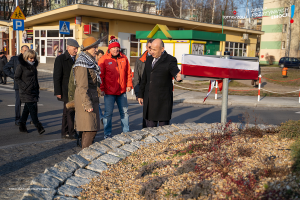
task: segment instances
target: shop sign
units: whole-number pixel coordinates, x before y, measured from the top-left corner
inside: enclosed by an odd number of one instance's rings
[[[84,34],[91,34],[91,25],[84,25]]]

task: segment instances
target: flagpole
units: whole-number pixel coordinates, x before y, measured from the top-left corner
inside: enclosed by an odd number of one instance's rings
[[[16,54],[19,55],[20,53],[20,49],[19,36],[19,32],[20,31],[16,30]],[[16,9],[18,7],[19,1],[20,0],[16,0]]]
[[[222,35],[223,33],[223,21],[224,11],[222,9]]]

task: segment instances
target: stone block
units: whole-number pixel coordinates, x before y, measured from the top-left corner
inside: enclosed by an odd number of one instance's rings
[[[43,188],[49,188],[54,189],[58,187],[60,183],[61,182],[57,179],[51,176],[44,174],[39,174],[38,176],[34,178],[31,182],[31,185],[34,185],[39,186]]]
[[[76,198],[63,196],[57,195],[55,197],[54,195],[54,200],[79,200]]]
[[[70,161],[65,160],[67,161],[62,161],[58,163],[57,163],[53,166],[59,169],[59,171],[68,173],[72,173],[78,168],[80,167],[75,163]]]
[[[71,177],[67,179],[65,184],[68,185],[75,186],[73,187],[77,187],[88,184],[92,181],[89,179],[83,178],[75,176],[71,176]]]
[[[100,175],[99,174],[93,171],[85,169],[80,168],[76,170],[74,174],[75,176],[83,178],[91,179],[96,177]]]
[[[64,185],[59,188],[58,189],[57,194],[59,195],[73,197],[78,197],[80,196],[80,192],[84,189],[80,188],[79,188],[69,185]]]
[[[84,158],[89,161],[93,161],[94,160],[103,154],[103,153],[92,148],[88,147],[86,148],[85,148],[78,153],[78,155],[82,156]]]
[[[124,159],[131,154],[130,152],[123,150],[119,148],[116,148],[112,150],[107,153],[110,154],[114,156],[118,157],[122,159]]]
[[[32,185],[28,188],[31,188],[25,192],[22,197],[21,200],[37,200],[41,199],[46,200],[52,200],[55,194],[56,194],[56,190],[55,189],[47,188],[41,188],[41,186],[33,185]]]
[[[58,170],[59,169],[55,167],[51,167],[46,169],[45,168],[44,174],[48,175],[57,179],[61,182],[59,183],[63,183],[68,177],[72,176],[72,173],[62,172]]]
[[[135,146],[130,144],[127,144],[119,148],[121,149],[132,153],[138,150],[138,147]]]
[[[102,173],[104,171],[108,170],[108,168],[106,164],[101,161],[97,159],[97,160],[92,161],[91,164],[90,164],[85,168],[96,172]]]
[[[187,130],[180,130],[179,133],[183,135],[195,134],[196,132],[197,131]]]
[[[168,139],[166,138],[168,137],[166,137],[162,135],[157,135],[159,136],[154,136],[159,142],[163,142]]]
[[[130,133],[123,133],[129,135],[130,136],[132,141],[138,141],[142,140],[144,136],[140,134]]]
[[[122,144],[116,140],[111,138],[108,138],[104,140],[100,143],[104,144],[113,149],[113,148],[117,148],[121,146]]]
[[[162,128],[168,130],[170,132],[176,131],[179,129],[174,126],[170,125],[165,125],[167,126],[162,126]]]
[[[151,136],[149,136],[145,138],[144,142],[148,144],[153,143],[155,143],[159,141],[155,138]]]
[[[70,156],[66,159],[75,163],[80,167],[83,168],[89,164],[89,161],[84,158],[81,156],[77,154],[74,154]]]
[[[155,136],[160,134],[161,133],[160,129],[154,128],[149,132],[151,136]],[[148,137],[149,137],[149,136],[148,135]]]
[[[125,144],[131,143],[132,140],[128,138],[121,134],[117,134],[119,135],[116,135],[112,138],[118,141],[119,142],[124,145]]]
[[[189,127],[183,124],[172,124],[172,125],[181,130],[185,130],[189,129]]]
[[[147,131],[142,131],[145,129],[141,130],[137,130],[130,132],[130,134],[134,134],[142,136],[143,138],[149,135],[149,132]]]
[[[135,141],[130,144],[136,147],[139,148],[140,148],[146,144],[142,141]]]
[[[115,164],[121,160],[121,158],[114,156],[110,154],[105,154],[101,156],[97,159],[107,164]],[[128,145],[127,143],[126,145]]]
[[[162,136],[164,136],[170,138],[174,137],[175,136],[170,133],[167,133]]]
[[[98,151],[102,153],[102,154],[107,153],[110,149],[111,151],[111,148],[105,145],[98,142],[95,142],[95,143],[89,146],[89,147]]]

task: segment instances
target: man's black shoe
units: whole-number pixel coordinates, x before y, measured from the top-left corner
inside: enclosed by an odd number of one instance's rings
[[[20,122],[19,121],[15,121],[15,125],[18,126],[20,126]]]

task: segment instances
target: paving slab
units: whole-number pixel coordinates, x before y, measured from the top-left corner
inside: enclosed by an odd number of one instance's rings
[[[131,142],[135,141],[139,141],[143,139],[143,136],[139,134],[131,133],[133,132],[129,132],[127,133],[122,133],[122,135],[123,135],[131,140]]]
[[[119,157],[114,156],[110,154],[105,154],[101,156],[97,159],[107,164],[115,164],[121,160],[121,158]]]
[[[85,168],[96,172],[102,173],[104,171],[108,170],[108,169],[107,165],[103,162],[97,159],[97,160],[92,161],[91,164],[90,164]]]
[[[159,141],[154,137],[150,136],[149,136],[145,138],[144,141],[146,144],[155,143]]]
[[[55,167],[51,167],[46,169],[45,168],[44,174],[48,175],[57,179],[60,181],[60,184],[64,182],[68,177],[72,176],[72,173],[62,172],[58,170],[59,169]]]
[[[138,147],[135,146],[130,144],[127,144],[121,147],[120,148],[124,150],[132,153],[138,150]]]
[[[142,141],[135,141],[130,144],[136,147],[139,148],[140,148],[146,144]]]
[[[39,186],[43,188],[47,188],[54,189],[58,187],[60,183],[60,181],[58,179],[54,178],[51,176],[44,174],[39,174],[38,176],[34,178],[31,182],[31,185],[34,185]]]
[[[141,130],[137,130],[130,132],[130,134],[134,134],[142,136],[143,138],[149,135],[149,132],[147,131],[142,131],[145,129]]]
[[[80,196],[80,192],[84,189],[79,188],[69,185],[64,185],[59,188],[58,189],[57,194],[59,195],[73,197],[78,197]]]
[[[162,135],[158,135],[153,137],[156,138],[159,142],[163,142],[167,140],[167,137],[166,137]]]
[[[110,149],[111,151],[111,148],[105,145],[98,142],[96,142],[90,146],[89,147],[98,151],[102,153],[102,154],[107,153]]]
[[[56,190],[55,189],[47,188],[42,188],[39,186],[35,185],[31,185],[29,190],[24,193],[21,199],[22,200],[35,200],[33,199],[40,200],[38,199],[47,200],[52,200],[55,194],[56,194]]]
[[[92,148],[88,147],[86,148],[85,148],[78,153],[78,155],[82,156],[84,158],[89,161],[90,161],[94,160],[103,154],[103,153]]]
[[[71,176],[71,177],[67,179],[65,184],[67,185],[71,185],[72,186],[77,187],[88,184],[92,181],[91,180],[86,178],[83,178],[75,176]]]
[[[75,163],[80,167],[83,168],[89,164],[89,161],[84,158],[80,155],[76,154],[74,154],[70,156],[66,159]]]
[[[119,157],[119,158],[124,159],[130,155],[131,153],[122,149],[118,148],[114,148],[114,149],[108,152],[108,154],[110,154],[114,156]]]
[[[111,138],[106,138],[108,139],[103,140],[101,143],[106,145],[111,148],[117,148],[121,146],[122,144],[116,140]]]
[[[88,179],[91,179],[96,177],[100,175],[99,174],[93,171],[86,169],[85,169],[80,168],[76,170],[74,174],[75,176]]]
[[[59,171],[63,172],[72,173],[78,168],[80,167],[75,163],[70,161],[65,160],[65,161],[60,162],[54,165],[54,167],[58,168],[59,170]]]
[[[170,125],[166,125],[161,127],[171,132],[176,131],[179,129],[174,126]]]

